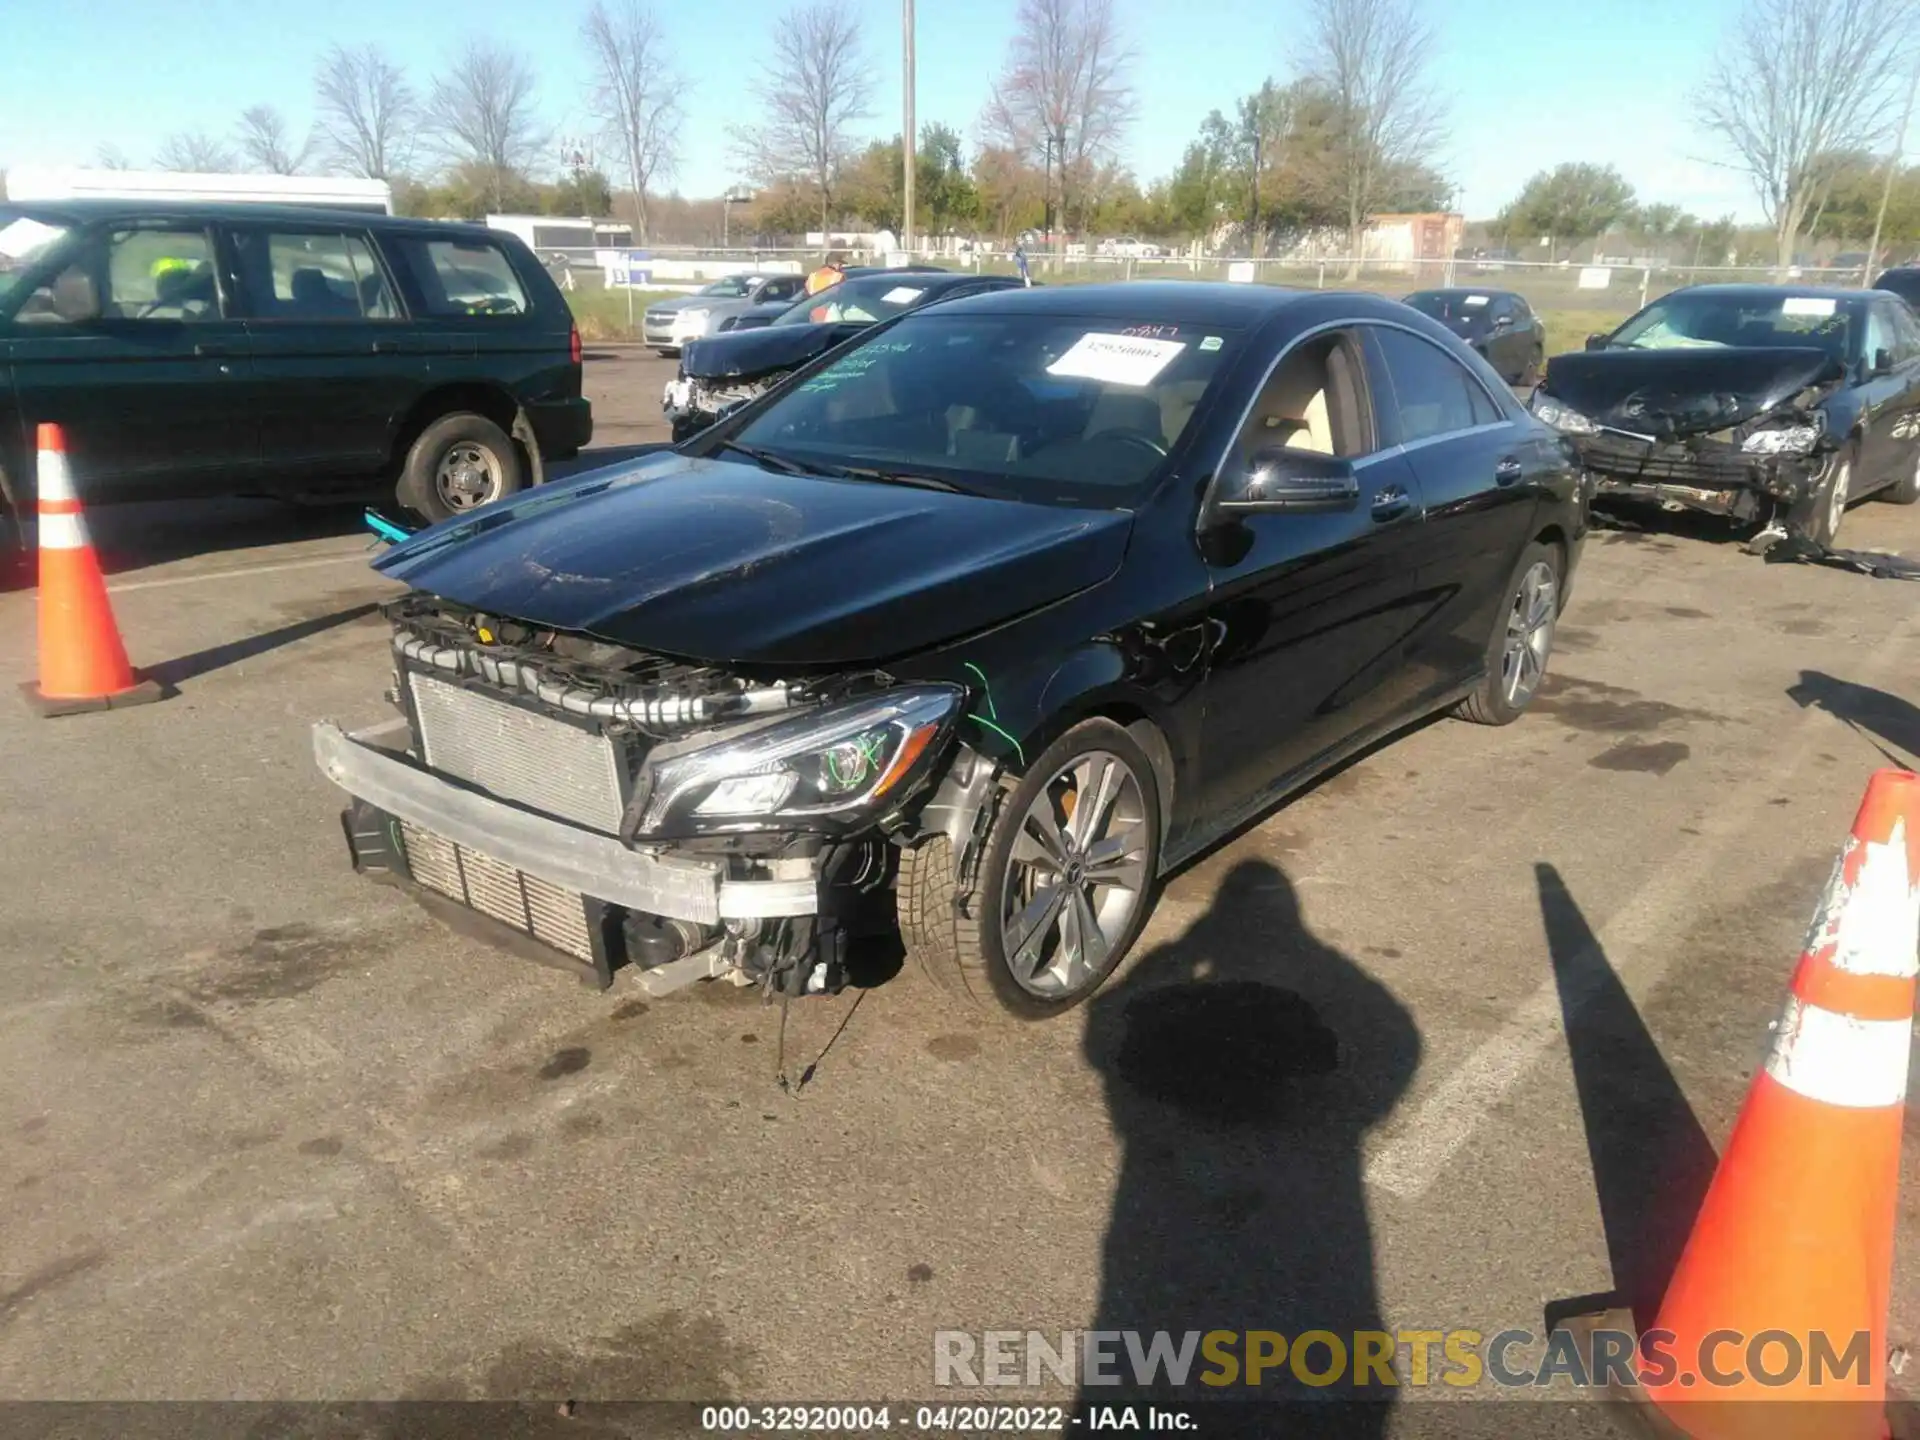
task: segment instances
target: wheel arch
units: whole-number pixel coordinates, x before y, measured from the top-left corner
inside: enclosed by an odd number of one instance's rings
[[[396,474],[422,432],[437,420],[452,413],[472,412],[492,421],[525,449],[532,433],[519,403],[501,386],[469,381],[439,386],[420,395],[407,410],[395,430],[389,460]],[[537,476],[539,464],[537,446],[532,446],[527,457]]]

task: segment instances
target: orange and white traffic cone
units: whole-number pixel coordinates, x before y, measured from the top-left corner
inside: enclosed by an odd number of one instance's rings
[[[1651,1331],[1642,1337],[1641,1382],[1647,1397],[1682,1434],[1701,1440],[1818,1436],[1825,1440],[1880,1440],[1887,1433],[1885,1360],[1900,1153],[1920,930],[1920,778],[1904,770],[1875,773],[1808,935],[1768,1057],[1756,1075]],[[1656,1335],[1673,1363],[1650,1379],[1647,1345]]]
[[[162,698],[163,689],[156,681],[137,679],[127,658],[67,461],[64,436],[59,425],[41,423],[37,432],[39,588],[38,630],[40,681],[22,687],[30,704],[43,715],[60,715],[125,707]]]

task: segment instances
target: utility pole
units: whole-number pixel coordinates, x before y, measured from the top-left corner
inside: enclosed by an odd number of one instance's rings
[[[910,255],[913,249],[916,168],[915,147],[915,27],[914,0],[903,0],[903,219],[901,245]]]
[[[1874,272],[1885,220],[1915,101],[1916,89],[1920,89],[1920,63],[1917,63],[1913,77],[1910,81],[1899,126],[1889,158],[1871,242],[1860,283],[1860,288],[1867,288]]]

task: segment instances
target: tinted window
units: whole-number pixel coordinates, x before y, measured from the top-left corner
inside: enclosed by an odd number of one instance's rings
[[[267,320],[345,320],[397,318],[398,311],[386,281],[364,237],[326,232],[240,230],[234,238],[254,317]]]
[[[873,322],[891,317],[924,302],[928,286],[911,275],[892,274],[843,281],[802,300],[790,310],[775,318],[774,325],[786,325],[848,321]]]
[[[1486,421],[1480,418],[1492,404],[1481,394],[1482,410],[1477,414],[1474,397],[1479,386],[1461,364],[1432,343],[1401,330],[1375,326],[1374,331],[1390,380],[1402,444],[1470,428]]]
[[[1920,355],[1920,320],[1904,304],[1890,307],[1897,356],[1902,362]]]
[[[1053,315],[958,315],[935,306],[860,344],[778,395],[738,433],[737,439],[809,463],[869,466],[948,478],[965,488],[1020,498],[1100,504],[1124,503],[1154,476],[1239,343],[1234,332],[1177,324],[1128,327]]]
[[[202,322],[222,319],[210,239],[204,230],[139,227],[113,231],[87,245],[68,267],[26,298],[15,318],[23,323],[62,324],[55,293],[74,279],[91,278],[96,285],[103,318],[161,322]]]
[[[1889,304],[1877,303],[1869,307],[1863,341],[1863,357],[1870,365],[1879,351],[1887,350],[1896,364],[1909,357],[1904,351],[1895,318],[1895,307]]]
[[[412,275],[428,313],[438,315],[512,316],[527,313],[530,304],[505,252],[497,245],[484,241],[428,239],[409,235],[397,235],[388,242]]]
[[[700,296],[725,299],[745,297],[750,291],[752,283],[749,278],[741,276],[730,276],[708,284],[697,292]]]
[[[1680,292],[1654,303],[1619,329],[1608,342],[1613,347],[1657,349],[1731,347],[1790,348],[1821,348],[1834,358],[1844,360],[1848,352],[1850,317],[1847,305],[1835,297],[1798,295],[1784,288],[1777,293],[1756,295],[1744,293]]]

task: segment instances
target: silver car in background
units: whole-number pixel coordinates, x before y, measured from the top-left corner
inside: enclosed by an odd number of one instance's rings
[[[642,330],[644,342],[662,355],[677,354],[684,343],[715,332],[722,317],[738,314],[770,302],[788,302],[800,298],[805,282],[804,274],[751,274],[728,276],[706,285],[697,292],[652,304],[644,311]]]

